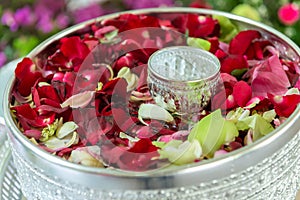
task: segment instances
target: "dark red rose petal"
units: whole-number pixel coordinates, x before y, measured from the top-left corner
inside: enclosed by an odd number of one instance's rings
[[[211,18],[212,17],[200,16],[196,14],[188,14],[184,15],[181,15],[172,21],[173,26],[177,28],[178,28],[180,32],[185,34],[188,30],[189,37],[199,37],[201,38],[211,36],[211,37],[220,35],[218,31],[215,31],[217,26],[218,26],[218,22]]]
[[[38,79],[42,77],[42,73],[37,70],[36,66],[31,59],[27,58],[24,58],[20,63],[19,62],[15,71],[16,78],[18,81],[17,91],[23,96],[29,96],[31,92],[32,87],[33,87]]]
[[[60,99],[56,91],[51,85],[46,85],[48,86],[37,87],[37,91],[39,95],[39,98],[42,99],[42,98],[49,99],[53,101],[59,103],[57,104],[61,103]]]
[[[128,150],[128,152],[139,153],[145,153],[154,152],[158,150],[158,148],[152,144],[152,141],[148,138],[143,138],[141,139],[137,142],[135,143],[133,147]]]
[[[229,56],[222,60],[221,61],[221,72],[222,72],[226,73],[231,74],[232,71],[236,69],[243,69],[248,68],[248,64],[246,58],[244,56],[240,55],[229,55]]]
[[[24,105],[15,106],[11,108],[12,110],[16,112],[15,114],[20,117],[22,117],[29,120],[34,120],[38,116],[34,109],[31,108],[29,104],[22,104]]]
[[[237,34],[231,41],[229,47],[229,52],[230,54],[239,55],[244,55],[251,44],[254,40],[260,38],[261,36],[260,32],[253,30],[245,30],[247,31],[242,31]]]

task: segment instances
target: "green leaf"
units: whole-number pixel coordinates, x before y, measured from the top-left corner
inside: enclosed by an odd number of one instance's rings
[[[271,109],[273,110],[265,111],[262,116],[266,121],[271,122],[274,120],[277,114],[276,115],[275,109]]]
[[[50,137],[47,141],[44,142],[44,145],[53,150],[56,151],[72,146],[73,144],[77,144],[79,141],[79,136],[77,132],[73,132],[73,133],[61,139],[60,139],[55,136]]]
[[[227,115],[226,114],[226,119],[235,123],[239,120],[249,116],[250,114],[250,110],[241,108],[242,107],[239,107],[234,110],[229,111]]]
[[[40,41],[39,40],[37,37],[33,36],[26,37],[24,36],[22,37],[16,38],[13,42],[13,46],[19,53],[19,55],[20,57],[25,56],[36,46],[38,45]]]
[[[199,48],[204,50],[209,51],[211,47],[211,43],[208,41],[204,39],[191,37],[189,37],[188,36],[187,41],[188,46]]]
[[[103,168],[104,167],[103,162],[100,158],[101,150],[99,146],[88,146],[86,147],[82,147],[72,151],[68,161],[75,163],[80,164],[87,166],[95,167],[99,167]]]
[[[153,141],[152,144],[157,147],[161,149],[167,144],[164,142],[157,141]]]
[[[65,137],[74,132],[75,132],[75,131],[78,127],[78,126],[75,122],[71,121],[65,123],[60,127],[58,128],[56,134],[57,138],[61,139]]]
[[[227,42],[231,41],[231,39],[237,35],[239,31],[236,25],[235,25],[226,17],[218,15],[213,15],[213,18],[217,20],[218,20],[219,23],[221,28],[221,35],[219,39],[222,41]]]
[[[173,122],[174,120],[173,116],[166,110],[163,108],[157,105],[153,104],[141,104],[138,113],[138,118],[140,121],[146,125],[149,125],[142,119],[150,119],[159,120],[167,122]]]
[[[120,132],[119,137],[123,139],[127,139],[131,142],[136,142],[140,140],[140,139],[136,137],[132,137],[123,132]]]
[[[199,142],[201,146],[203,151],[203,155],[209,157],[213,157],[214,154],[223,144],[228,143],[234,140],[238,135],[238,131],[234,123],[230,121],[225,120],[221,114],[221,110],[219,109],[210,114],[199,121],[191,131],[187,139],[191,142],[195,139]]]
[[[236,6],[232,11],[232,13],[237,15],[252,19],[253,20],[257,21],[261,21],[261,18],[259,13],[257,9],[253,7],[248,4],[240,4]]]
[[[72,108],[83,108],[88,105],[93,98],[94,97],[95,91],[84,91],[84,92],[76,94],[70,97],[61,104],[61,107],[64,108],[70,106]]]
[[[242,69],[236,69],[231,72],[231,75],[237,78],[237,79],[241,79],[242,77],[248,70],[249,69],[246,68]]]
[[[139,79],[137,75],[131,72],[130,68],[126,67],[122,67],[118,73],[117,76],[119,78],[124,78],[126,81],[128,85],[127,86],[127,92],[131,91],[135,89],[138,83]]]
[[[107,44],[116,42],[120,40],[121,39],[117,37],[118,35],[118,29],[114,30],[110,32],[105,34],[104,37],[105,38],[100,39],[100,42],[104,44]]]
[[[253,131],[253,141],[255,141],[262,137],[262,136],[266,135],[274,130],[273,126],[265,119],[260,115],[258,114],[254,114],[254,115],[244,118],[238,121],[236,125],[239,131],[240,130],[245,130],[252,129]]]
[[[163,146],[161,150],[157,150],[160,155],[160,159],[167,159],[172,163],[176,165],[181,165],[191,163],[200,158],[202,154],[202,150],[200,145],[198,141],[196,140],[182,142],[181,140],[172,140],[169,142],[164,146]]]

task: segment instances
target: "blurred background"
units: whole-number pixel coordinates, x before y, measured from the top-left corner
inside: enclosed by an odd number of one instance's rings
[[[42,41],[59,31],[77,23],[99,16],[115,12],[135,9],[159,7],[191,7],[213,9],[229,12],[256,20],[271,26],[285,34],[300,45],[300,1],[282,0],[188,0],[9,0],[0,0],[0,58],[0,68],[10,61],[26,55],[37,45]]]

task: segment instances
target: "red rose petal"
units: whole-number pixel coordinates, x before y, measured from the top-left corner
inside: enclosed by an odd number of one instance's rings
[[[234,99],[238,106],[242,107],[246,106],[247,102],[251,99],[252,95],[252,90],[250,86],[245,82],[244,81],[240,81],[236,83],[233,88],[233,92],[232,94],[234,98]]]
[[[277,96],[270,94],[267,95],[274,106],[275,112],[280,116],[288,118],[294,111],[297,107],[300,102],[300,95],[296,94],[283,96]]]
[[[230,74],[233,70],[238,69],[243,69],[248,68],[248,64],[246,58],[244,56],[240,55],[229,55],[229,56],[222,60],[221,61],[221,72],[224,72]]]
[[[37,80],[42,77],[42,74],[38,71],[37,70],[36,66],[31,59],[27,58],[24,58],[20,63],[19,62],[15,71],[16,78],[18,81],[17,91],[23,96],[26,97],[30,95],[31,91],[32,88]]]
[[[61,101],[56,91],[51,85],[46,85],[48,86],[37,87],[37,91],[39,95],[39,98],[42,99],[42,98],[49,99],[55,102],[60,103],[61,103]]]
[[[38,116],[34,109],[31,108],[29,104],[22,104],[24,105],[16,106],[12,107],[11,109],[15,111],[17,116],[22,117],[23,117],[24,119],[33,120]]]
[[[219,48],[219,43],[220,45],[219,40],[217,37],[212,37],[214,38],[209,38],[208,40],[211,44],[211,46],[209,51],[212,53],[216,53]]]
[[[63,38],[61,41],[61,45],[60,49],[63,54],[68,58],[71,60],[76,58],[83,59],[90,53],[90,51],[86,44],[77,36],[72,36],[74,37],[67,38]]]
[[[229,48],[229,52],[230,54],[239,55],[244,55],[247,50],[255,38],[256,39],[257,39],[261,37],[261,35],[258,31],[252,30],[245,30],[247,31],[242,31],[240,32],[231,40]]]
[[[139,141],[135,143],[133,147],[128,150],[129,152],[138,153],[147,153],[157,151],[158,149],[157,147],[153,145],[151,140],[147,138],[143,138],[139,140]]]
[[[175,27],[179,29],[179,31],[185,34],[187,30],[190,37],[201,37],[201,38],[209,36],[218,36],[219,32],[216,28],[218,25],[217,21],[209,17],[204,16],[200,16],[196,14],[185,14],[187,15],[182,15],[173,20],[172,23]]]

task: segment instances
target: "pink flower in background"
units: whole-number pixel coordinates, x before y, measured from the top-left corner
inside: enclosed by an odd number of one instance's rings
[[[75,23],[79,23],[96,17],[100,16],[107,13],[105,10],[103,10],[99,4],[94,3],[86,7],[80,8],[76,10],[73,12]]]
[[[38,22],[37,23],[37,28],[44,33],[48,33],[52,31],[54,28],[54,27],[51,17],[47,15],[42,16],[44,17],[39,18]]]
[[[124,0],[125,6],[126,4],[129,9],[134,9],[149,8],[153,7],[168,6],[174,6],[174,1],[172,0]]]
[[[30,25],[32,24],[34,20],[34,16],[33,16],[31,8],[29,6],[25,6],[25,7],[18,9],[16,11],[14,15],[15,20],[18,25],[21,26],[25,26]]]
[[[9,10],[5,10],[3,13],[1,20],[1,22],[2,24],[7,26],[11,28],[9,29],[14,32],[18,30],[19,26],[14,17],[14,13],[13,12]]]
[[[6,54],[4,52],[0,52],[0,68],[6,63],[7,59]]]
[[[298,5],[294,3],[289,3],[284,5],[279,9],[278,14],[279,19],[283,24],[288,25],[292,25],[298,21],[300,17],[300,10]]]
[[[55,23],[56,21],[56,25],[59,29],[63,29],[65,28],[69,25],[70,21],[69,17],[67,15],[63,14],[59,14],[56,18]]]

